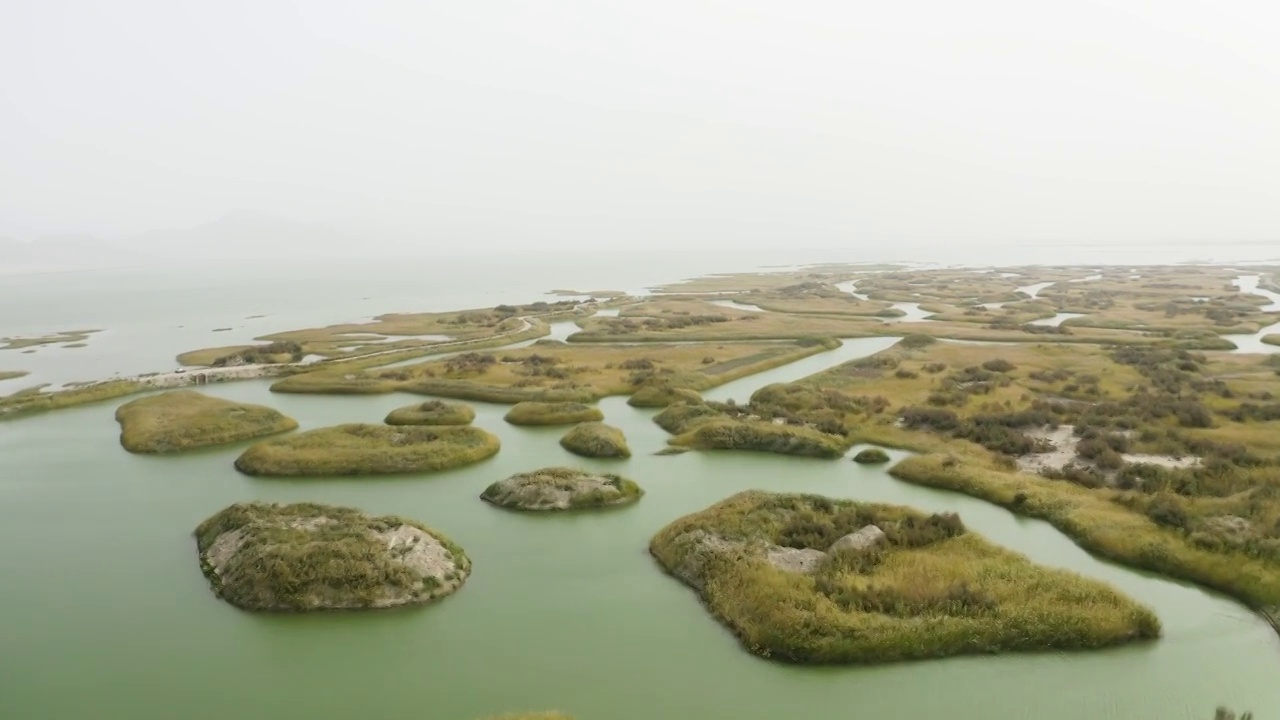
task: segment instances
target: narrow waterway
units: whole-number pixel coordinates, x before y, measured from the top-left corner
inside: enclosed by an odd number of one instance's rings
[[[9,548],[0,593],[5,618],[0,683],[0,718],[127,720],[422,717],[465,720],[510,710],[559,708],[582,720],[652,720],[656,718],[765,718],[877,717],[970,720],[1206,720],[1220,702],[1265,712],[1280,707],[1280,642],[1267,625],[1225,597],[1095,560],[1049,526],[967,497],[899,483],[878,467],[750,453],[697,453],[658,458],[667,436],[651,422],[652,414],[614,398],[601,402],[607,421],[625,430],[635,455],[626,461],[588,461],[569,455],[556,444],[563,429],[516,428],[500,420],[507,407],[477,403],[477,424],[501,436],[503,452],[475,466],[434,475],[391,478],[271,480],[242,477],[230,465],[244,445],[173,457],[135,457],[118,447],[112,404],[72,409],[1,426],[0,546]],[[644,551],[651,535],[671,520],[747,488],[811,492],[959,512],[969,527],[1040,562],[1107,580],[1156,609],[1165,626],[1162,640],[1107,651],[974,657],[867,667],[819,668],[786,666],[752,657],[710,617],[690,590],[662,573]],[[232,502],[252,499],[337,503],[417,518],[447,533],[470,553],[475,571],[460,593],[435,606],[402,611],[295,616],[245,614],[213,598],[197,566],[191,530],[200,520]],[[648,490],[640,504],[614,513],[543,516],[503,512],[476,499],[486,484],[516,472],[556,463],[620,471]],[[270,404],[297,418],[304,429],[351,421],[380,422],[387,411],[421,397],[271,395],[264,381],[207,387],[217,396]],[[892,338],[871,338],[708,392],[710,397],[744,399],[763,384],[791,380],[886,347]]]
[[[1276,315],[1277,322],[1265,326],[1255,333],[1244,335],[1224,335],[1223,338],[1235,344],[1237,353],[1262,353],[1267,354],[1280,352],[1280,346],[1264,343],[1262,339],[1269,335],[1280,335],[1280,315]],[[1268,313],[1280,313],[1280,294],[1259,287],[1260,275],[1242,275],[1232,282],[1239,290],[1241,294],[1259,295],[1271,301],[1263,306],[1259,309]]]

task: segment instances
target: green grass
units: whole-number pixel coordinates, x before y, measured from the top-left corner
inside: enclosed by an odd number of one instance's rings
[[[175,390],[149,397],[136,399],[119,407],[114,415],[122,428],[120,440],[124,449],[136,453],[168,453],[247,440],[296,429],[299,425],[296,421],[269,407],[214,398],[189,390]]]
[[[630,458],[631,452],[621,429],[598,422],[579,423],[572,428],[561,438],[560,443],[562,447],[580,456],[596,458]]]
[[[643,491],[634,481],[612,473],[603,474],[563,467],[550,467],[526,473],[517,474],[492,484],[480,496],[483,500],[502,507],[524,510],[571,510],[609,507],[634,503],[643,495]]]
[[[672,444],[698,449],[753,450],[808,457],[833,458],[842,456],[846,446],[843,438],[829,435],[810,428],[775,424],[769,422],[716,418],[695,424],[693,428],[671,440]]]
[[[1114,495],[1034,475],[1004,472],[969,462],[958,462],[945,453],[911,457],[895,465],[890,471],[896,478],[916,484],[961,492],[1005,507],[1016,513],[1046,520],[1088,551],[1119,562],[1210,587],[1237,598],[1266,617],[1274,626],[1280,618],[1280,568],[1259,558],[1226,549],[1200,547],[1184,534],[1165,528],[1111,500]]]
[[[528,713],[506,714],[498,716],[493,716],[482,720],[573,720],[573,717],[557,712],[536,712],[534,713]]]
[[[527,401],[518,403],[512,407],[504,417],[507,422],[516,425],[562,425],[603,420],[603,414],[597,407],[575,402],[545,402]]]
[[[891,458],[884,450],[877,448],[867,448],[857,453],[853,458],[854,462],[862,464],[876,464],[889,462]]]
[[[286,505],[252,502],[231,505],[201,523],[195,531],[202,569],[218,596],[237,607],[254,610],[293,611],[370,608],[428,602],[453,592],[466,580],[471,563],[462,549],[434,530],[413,521],[393,516],[373,517],[355,509],[307,503]],[[422,563],[422,552],[435,556],[432,562]]]
[[[819,496],[748,491],[731,497],[703,511],[678,519],[656,534],[649,550],[666,570],[696,589],[714,616],[730,628],[750,652],[785,661],[805,663],[865,663],[930,658],[961,654],[1098,648],[1159,635],[1159,620],[1149,611],[1105,584],[1064,571],[1041,567],[968,531],[955,516],[927,516],[910,508],[830,499]],[[767,552],[789,547],[825,552],[836,539],[872,524],[885,531],[886,541],[877,548],[820,555],[812,574],[781,569],[769,561]]]
[[[102,382],[57,392],[43,393],[35,389],[29,389],[0,398],[0,420],[13,419],[38,413],[113,399],[139,392],[147,388],[144,384],[134,381],[119,380]]]
[[[471,407],[461,403],[447,402],[436,400],[429,400],[421,403],[395,409],[386,416],[385,422],[390,425],[468,425],[475,419],[475,412]]]
[[[362,475],[425,472],[444,470],[477,462],[496,454],[500,447],[499,438],[481,429],[469,426],[444,426],[436,427],[345,424],[308,431],[252,445],[235,462],[236,469],[250,475],[283,476]]]

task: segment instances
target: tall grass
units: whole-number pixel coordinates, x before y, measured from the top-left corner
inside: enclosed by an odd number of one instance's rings
[[[214,398],[189,390],[176,390],[134,400],[119,407],[114,415],[122,429],[119,441],[127,451],[138,453],[166,453],[247,440],[296,429],[299,425],[296,421],[269,407]]]
[[[842,456],[845,450],[844,439],[826,434],[810,428],[777,424],[759,421],[747,421],[725,418],[715,418],[694,424],[691,429],[671,440],[671,444],[700,449],[753,450],[792,455],[825,458],[836,458]]]
[[[576,402],[547,402],[527,401],[518,403],[512,407],[504,417],[507,422],[516,425],[562,425],[603,420],[603,413],[596,407]]]
[[[284,505],[253,502],[233,504],[199,524],[195,532],[202,568],[219,597],[244,609],[289,611],[381,607],[429,601],[454,591],[470,573],[470,562],[462,549],[434,530],[413,521],[393,516],[372,517],[355,509],[307,503]],[[405,559],[422,542],[435,543],[445,562],[437,566],[423,566]],[[386,534],[406,528],[421,532],[404,534],[410,545],[387,543]]]
[[[443,470],[477,462],[496,454],[501,446],[498,438],[482,429],[469,426],[393,426],[362,424],[343,424],[309,431],[252,445],[235,462],[236,469],[250,475],[282,476],[359,475],[423,472]]]
[[[475,411],[471,407],[461,403],[446,402],[438,400],[429,400],[424,402],[392,410],[383,421],[390,425],[467,425],[474,421]]]
[[[575,425],[560,440],[561,446],[577,455],[595,458],[630,458],[631,452],[621,429],[598,422],[589,422]]]
[[[136,381],[121,380],[104,382],[57,392],[44,393],[36,391],[15,393],[12,395],[0,398],[0,420],[13,419],[43,412],[113,399],[139,392],[147,388]]]
[[[1159,635],[1159,622],[1151,612],[1105,584],[1061,570],[1043,568],[966,530],[954,516],[926,516],[909,508],[830,499],[811,495],[780,495],[750,490],[674,522],[654,536],[649,548],[661,566],[698,590],[714,616],[728,626],[751,652],[781,660],[809,663],[883,662],[971,653],[1097,648]],[[878,549],[827,553],[813,575],[776,568],[767,558],[768,549],[783,546],[825,550],[832,539],[872,523],[886,532],[887,542]]]
[[[597,473],[566,467],[550,467],[526,473],[517,474],[488,486],[479,497],[498,506],[524,510],[562,510],[600,508],[635,503],[643,494],[643,490],[634,481],[613,473]]]

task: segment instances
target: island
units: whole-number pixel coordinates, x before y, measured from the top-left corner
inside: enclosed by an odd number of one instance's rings
[[[512,425],[562,425],[603,420],[603,414],[597,407],[577,402],[547,402],[525,401],[514,405],[503,418]]]
[[[190,390],[174,390],[128,402],[118,408],[114,416],[121,426],[120,442],[127,451],[137,453],[169,453],[231,443],[263,437],[296,429],[299,423],[270,407],[215,398]]]
[[[890,461],[890,456],[883,449],[877,448],[867,448],[854,455],[853,461],[862,464],[882,464]]]
[[[454,593],[467,579],[472,565],[463,550],[440,533],[414,521],[394,516],[372,516],[355,509],[310,503],[274,504],[252,502],[232,504],[201,523],[195,530],[200,565],[217,596],[240,609],[262,611],[303,611],[368,609],[427,603]]]
[[[385,423],[391,425],[468,425],[475,419],[475,410],[463,403],[429,400],[421,403],[395,409],[386,416]]]
[[[928,515],[906,507],[830,499],[823,496],[746,491],[672,523],[655,534],[649,550],[663,568],[699,593],[713,616],[725,623],[751,652],[778,660],[797,663],[875,663],[979,653],[1087,649],[1158,637],[1161,624],[1152,612],[1105,584],[1061,570],[1041,567],[966,530],[956,514]]]
[[[635,503],[644,493],[634,481],[615,474],[600,474],[582,470],[560,467],[551,467],[514,475],[486,487],[480,498],[497,506],[514,509],[540,511],[572,510],[609,507]]]
[[[577,455],[595,458],[629,458],[631,453],[622,430],[600,422],[585,422],[574,426],[560,440],[561,446]]]
[[[468,426],[392,426],[354,423],[321,428],[254,444],[236,459],[235,467],[244,474],[267,476],[326,476],[434,472],[468,465],[495,455],[501,447],[497,437],[479,428]]]

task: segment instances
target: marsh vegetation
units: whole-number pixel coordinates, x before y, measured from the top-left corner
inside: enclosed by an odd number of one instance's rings
[[[565,467],[550,467],[531,472],[517,474],[492,484],[479,496],[484,500],[499,506],[523,510],[571,510],[608,507],[635,503],[644,493],[634,481],[616,474],[608,473],[603,474]]]
[[[497,437],[481,429],[469,426],[394,426],[363,424],[344,424],[302,432],[279,439],[261,442],[250,447],[235,462],[236,469],[249,475],[284,476],[366,475],[439,471],[468,465],[490,457],[499,451],[500,443]]]
[[[434,601],[456,591],[470,574],[471,564],[463,550],[440,533],[412,520],[393,516],[372,516],[355,509],[309,503],[283,505],[252,502],[233,504],[201,523],[195,531],[201,567],[218,597],[246,610],[297,611],[382,608]]]
[[[515,404],[504,416],[505,421],[514,425],[561,425],[601,421],[604,417],[599,408],[582,403],[572,402],[546,402],[526,401]]]
[[[428,400],[423,402],[395,409],[390,412],[385,419],[385,423],[391,425],[468,425],[475,419],[475,410],[463,403],[437,400]]]
[[[588,422],[575,425],[560,440],[561,446],[577,455],[595,458],[630,458],[631,452],[621,429],[599,422]]]
[[[713,615],[725,623],[751,652],[780,660],[809,663],[882,662],[974,653],[1095,648],[1159,636],[1160,624],[1153,613],[1104,584],[1063,571],[1040,567],[967,531],[956,515],[927,515],[905,507],[835,500],[819,496],[748,491],[673,522],[653,537],[649,550],[667,571],[698,591]]]
[[[174,390],[128,402],[118,408],[114,416],[121,426],[120,442],[127,451],[138,453],[168,453],[259,438],[296,429],[298,422],[269,407],[214,398],[189,390]]]

